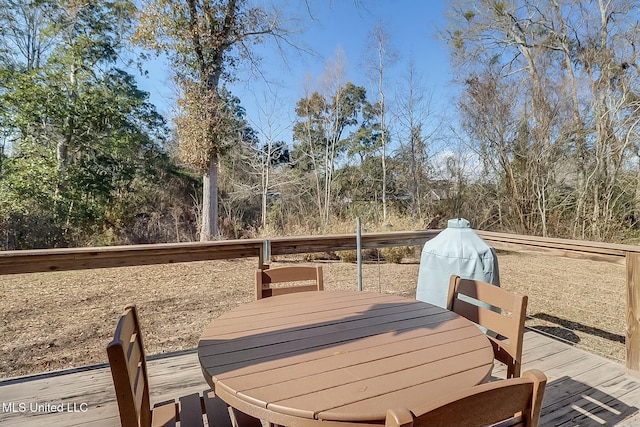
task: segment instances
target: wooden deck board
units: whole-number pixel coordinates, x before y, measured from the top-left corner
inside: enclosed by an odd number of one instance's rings
[[[616,425],[624,427],[640,425],[640,378],[628,374],[624,366],[551,339],[531,331],[526,331],[524,345],[523,370],[534,368],[541,369],[549,378],[542,411],[541,426],[589,426]],[[9,426],[21,427],[34,425],[111,427],[119,425],[118,415],[109,367],[102,367],[80,372],[60,374],[56,373],[31,379],[27,378],[0,382],[0,427]],[[195,352],[148,361],[152,404],[194,392],[201,392],[207,388]],[[33,403],[62,405],[70,404],[72,410],[74,402],[78,411],[82,402],[87,404],[87,412],[41,413],[32,413],[29,406]],[[504,377],[505,368],[497,361],[493,376]],[[9,403],[15,403],[17,412],[10,412]],[[20,412],[19,403],[26,404],[25,412]]]
[[[0,406],[0,426],[75,426],[113,427],[119,425],[118,410],[110,370],[107,366],[89,370],[60,375],[56,373],[43,378],[31,379],[21,382],[0,382],[0,401],[5,407]],[[200,392],[209,388],[204,379],[197,358],[197,353],[193,352],[149,361],[149,379],[152,404],[175,398],[194,392]],[[65,413],[53,413],[31,412],[31,404],[64,404]],[[87,412],[66,412],[68,403],[71,407],[72,411],[74,402],[78,411],[82,409],[79,405],[87,403]],[[17,412],[7,412],[6,403],[14,403]],[[20,412],[19,403],[25,404],[25,412]]]

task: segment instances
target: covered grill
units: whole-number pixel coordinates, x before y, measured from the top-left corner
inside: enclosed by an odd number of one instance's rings
[[[424,245],[421,256],[416,295],[417,300],[431,303],[441,307],[446,308],[449,280],[451,275],[458,275],[464,278],[484,281],[499,286],[498,260],[494,249],[490,246],[471,229],[469,221],[462,218],[448,220],[448,227]]]

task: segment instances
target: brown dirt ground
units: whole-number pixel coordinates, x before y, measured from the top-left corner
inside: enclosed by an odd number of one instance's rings
[[[253,272],[257,265],[257,259],[246,259],[76,271],[0,276],[0,379],[106,362],[106,345],[110,341],[117,318],[127,303],[136,303],[139,308],[147,353],[151,355],[196,347],[199,335],[209,321],[234,307],[253,299]],[[516,253],[499,253],[499,261],[502,286],[529,296],[528,315],[535,317],[526,324],[557,335],[588,350],[617,361],[624,361],[625,301],[625,266],[614,264]],[[367,291],[391,293],[414,298],[419,265],[419,249],[417,255],[401,264],[366,263],[363,268],[363,288]],[[337,261],[317,261],[323,264],[326,289],[356,289],[356,265]],[[284,265],[297,261],[292,258],[280,258],[273,266]]]

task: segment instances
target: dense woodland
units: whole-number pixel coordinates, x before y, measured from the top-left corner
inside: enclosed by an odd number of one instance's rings
[[[359,215],[371,229],[391,224],[411,228],[442,227],[448,217],[463,216],[482,229],[602,241],[628,241],[639,235],[640,203],[640,7],[635,0],[476,0],[450,1],[447,28],[439,28],[439,40],[450,48],[452,79],[460,90],[453,102],[455,113],[437,117],[431,108],[428,92],[408,61],[403,89],[391,101],[386,80],[388,66],[399,66],[383,22],[371,29],[368,56],[375,90],[344,79],[340,54],[327,65],[322,85],[313,86],[293,107],[292,140],[281,140],[275,117],[280,104],[276,98],[266,100],[259,125],[247,119],[242,101],[228,89],[237,68],[260,65],[252,50],[259,43],[296,44],[295,32],[286,19],[247,0],[164,0],[133,2],[126,0],[0,0],[0,246],[3,250],[94,245],[150,243],[346,231]],[[135,74],[142,60],[141,55],[164,54],[170,61],[179,95],[174,118],[163,118],[137,85]]]

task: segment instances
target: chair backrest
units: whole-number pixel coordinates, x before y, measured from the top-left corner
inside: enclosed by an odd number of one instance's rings
[[[144,350],[137,313],[135,305],[128,305],[118,321],[113,339],[107,347],[107,351],[118,404],[121,422],[123,426],[147,427],[151,426],[151,413],[147,369]]]
[[[527,296],[516,294],[491,284],[475,280],[463,279],[453,274],[450,280],[447,308],[498,335],[486,334],[493,344],[495,358],[507,365],[507,378],[520,377],[524,326],[526,316]],[[485,305],[495,307],[496,311]],[[485,304],[476,304],[477,301]]]
[[[503,426],[510,426],[537,427],[539,422],[544,392],[547,380],[546,376],[539,370],[531,370],[523,373],[522,377],[496,381],[479,385],[459,392],[414,410],[414,414],[406,409],[394,409],[387,411],[385,427],[418,427],[422,426],[437,427],[477,427],[497,424]]]
[[[323,290],[323,275],[321,266],[290,266],[288,267],[281,267],[264,270],[256,270],[256,299],[296,292]],[[311,285],[299,285],[293,286],[271,287],[272,284],[291,282],[304,282],[306,281],[314,281],[315,283]]]

